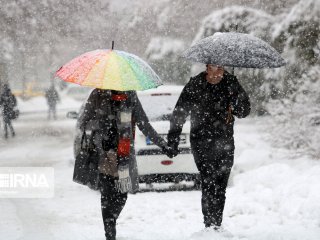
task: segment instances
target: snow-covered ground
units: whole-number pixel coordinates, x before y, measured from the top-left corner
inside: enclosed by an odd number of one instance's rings
[[[118,221],[118,240],[202,240],[225,239],[276,240],[320,240],[320,166],[319,161],[312,160],[307,157],[297,157],[294,152],[271,147],[264,139],[268,134],[268,129],[263,118],[238,120],[235,128],[236,148],[235,164],[227,193],[227,198],[224,216],[224,226],[234,236],[230,238],[204,230],[200,203],[201,195],[200,191],[174,192],[151,192],[129,195],[127,203]],[[55,196],[51,199],[0,199],[0,240],[32,240],[36,239],[47,240],[93,240],[104,239],[104,235],[100,209],[100,198],[99,193],[72,182],[73,162],[72,140],[75,121],[64,118],[65,112],[60,113],[58,121],[47,121],[45,112],[34,115],[24,114],[14,124],[17,134],[16,138],[5,141],[0,139],[0,167],[23,167],[27,166],[42,167],[53,167],[55,171]]]

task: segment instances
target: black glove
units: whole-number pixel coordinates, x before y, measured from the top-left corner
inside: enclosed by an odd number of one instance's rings
[[[164,154],[165,154],[170,158],[172,158],[178,155],[179,152],[178,149],[175,149],[170,146],[167,145],[162,148]]]

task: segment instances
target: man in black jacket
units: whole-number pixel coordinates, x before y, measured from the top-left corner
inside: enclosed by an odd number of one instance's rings
[[[57,104],[60,100],[59,94],[58,93],[53,84],[52,86],[51,84],[50,88],[47,89],[45,93],[45,96],[47,100],[48,108],[48,120],[52,119],[51,118],[51,114],[52,112],[53,119],[57,120],[56,111],[56,106]]]
[[[237,80],[236,77],[224,70],[222,66],[208,64],[206,71],[190,79],[184,88],[178,100],[172,115],[168,137],[168,144],[175,150],[174,154],[167,156],[172,157],[178,153],[178,146],[183,125],[188,115],[191,114],[191,126],[190,139],[192,152],[198,169],[200,173],[202,189],[202,209],[205,227],[212,227],[217,230],[221,225],[223,212],[225,201],[225,194],[228,180],[234,159],[234,140],[233,135],[234,115],[240,118],[246,117],[250,112],[250,104],[248,96]]]

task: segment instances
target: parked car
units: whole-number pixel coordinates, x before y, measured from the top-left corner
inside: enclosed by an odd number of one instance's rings
[[[179,148],[181,154],[171,159],[163,154],[161,149],[152,143],[152,142],[149,138],[144,136],[138,128],[136,130],[135,143],[136,155],[139,178],[141,183],[169,182],[173,182],[177,183],[181,181],[195,181],[195,185],[199,183],[199,175],[191,151],[189,138],[190,132],[190,123],[187,119],[182,131]],[[147,115],[151,124],[160,135],[166,139],[170,124],[169,120],[171,116],[174,107],[182,90],[183,86],[161,86],[156,89],[138,92],[138,96]],[[82,133],[77,123],[74,144],[74,153],[76,157],[80,150],[80,144]],[[85,102],[81,107],[79,113],[73,111],[68,113],[66,117],[73,118],[77,118],[84,109]],[[87,132],[88,136],[91,132]]]
[[[137,129],[136,139],[135,140],[136,156],[140,181],[141,182],[151,183],[156,182],[179,182],[183,180],[197,180],[199,176],[191,151],[189,138],[190,132],[190,121],[187,121],[184,125],[180,140],[180,154],[177,156],[171,159],[164,155],[160,149],[155,145]],[[156,89],[138,92],[138,96],[149,119],[151,124],[160,135],[166,139],[170,125],[169,121],[174,107],[183,88],[182,86],[161,86]]]
[[[83,101],[87,99],[88,98],[88,94],[92,91],[90,88],[73,84],[69,84],[67,88],[66,89],[64,94],[69,97],[73,98],[75,100],[79,101]]]

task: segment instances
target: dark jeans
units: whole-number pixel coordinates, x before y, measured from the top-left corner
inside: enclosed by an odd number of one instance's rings
[[[206,140],[192,141],[191,146],[196,165],[200,173],[202,192],[202,210],[204,218],[204,223],[206,227],[216,226],[220,226],[222,221],[223,213],[225,202],[225,196],[228,180],[234,159],[234,146],[233,139],[221,139],[210,141]]]
[[[12,120],[8,118],[10,117],[4,117],[3,121],[4,123],[4,130],[5,138],[8,138],[8,129],[9,127],[11,131],[11,135],[14,136],[15,136],[15,132],[12,125],[11,121]]]
[[[122,193],[118,192],[115,186],[114,182],[115,178],[110,176],[101,174],[100,177],[101,204],[101,206],[106,240],[116,240],[116,221],[120,214],[126,202],[127,198],[127,193]]]
[[[57,119],[56,112],[56,105],[49,105],[48,114],[48,118],[50,121],[51,118],[51,114],[53,118],[54,119],[56,120]]]

